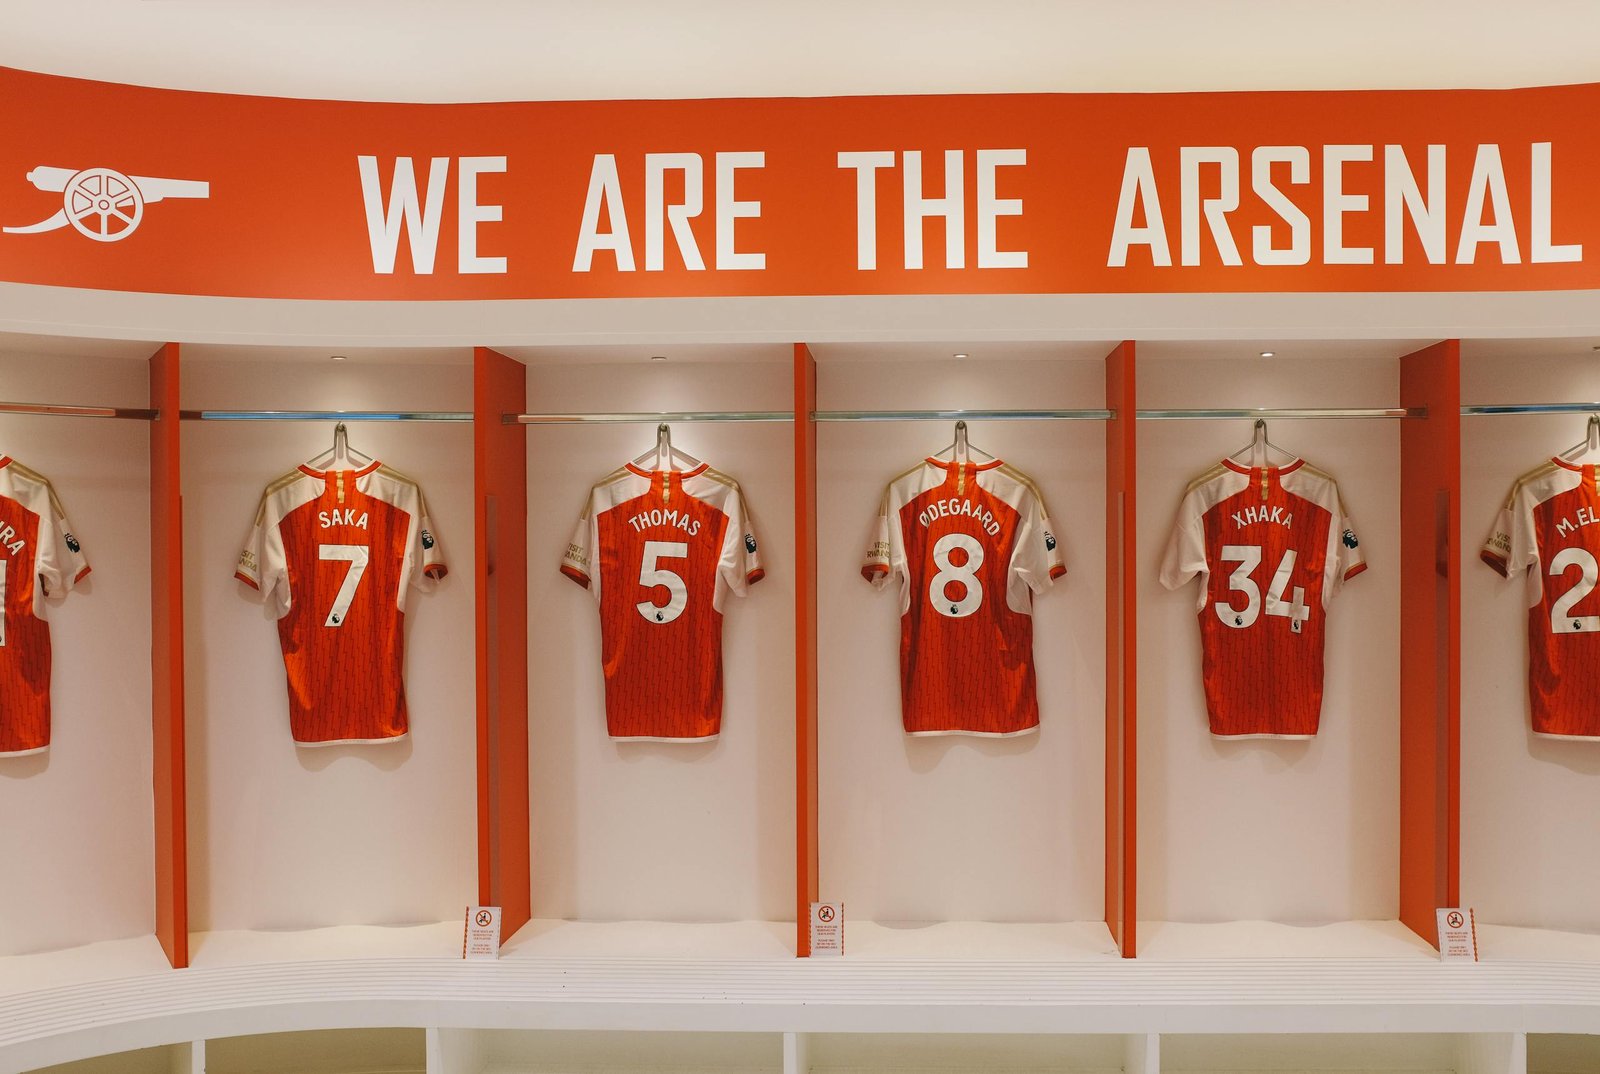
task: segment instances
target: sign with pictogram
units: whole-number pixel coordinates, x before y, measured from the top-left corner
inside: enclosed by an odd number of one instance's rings
[[[811,904],[811,953],[812,957],[842,956],[844,950],[843,929],[843,904],[815,902]]]
[[[1440,957],[1442,961],[1458,960],[1475,962],[1479,960],[1475,927],[1475,914],[1471,908],[1438,908],[1437,913]]]
[[[466,912],[463,945],[463,959],[497,959],[499,954],[502,916],[500,907],[484,906],[468,906]]]

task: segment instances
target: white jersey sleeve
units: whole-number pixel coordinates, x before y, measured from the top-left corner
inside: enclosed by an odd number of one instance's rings
[[[1017,534],[1010,565],[1010,587],[1011,603],[1016,610],[1025,611],[1028,605],[1018,606],[1016,591],[1019,583],[1035,593],[1042,593],[1057,579],[1067,573],[1057,539],[1051,528],[1042,495],[1030,481],[1026,486],[1028,494],[1020,505],[1021,525]]]
[[[732,486],[723,506],[728,522],[725,530],[719,566],[719,577],[728,590],[741,597],[745,595],[749,586],[763,578],[765,573],[761,558],[753,520],[741,489],[727,478]]]
[[[298,469],[269,484],[263,492],[255,518],[236,563],[235,578],[249,586],[254,599],[272,606],[276,618],[283,618],[292,608],[294,598],[288,572],[288,562],[279,523],[290,510],[316,498],[318,485]]]
[[[63,595],[89,574],[91,569],[68,520],[54,488],[45,482],[44,487],[47,493],[47,503],[40,504],[38,548],[36,568],[44,595],[49,596]]]
[[[1328,547],[1325,563],[1322,599],[1325,607],[1344,582],[1362,572],[1366,566],[1355,525],[1340,493],[1335,489],[1333,494],[1334,508],[1328,536]]]

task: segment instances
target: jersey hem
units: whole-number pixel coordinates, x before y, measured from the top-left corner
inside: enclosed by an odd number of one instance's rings
[[[1011,738],[1034,733],[1039,730],[1039,724],[1015,731],[1001,732],[994,732],[963,729],[907,730],[906,735],[913,737],[929,737],[959,735],[990,738]]]
[[[49,744],[46,745],[22,750],[10,751],[0,751],[0,759],[29,756],[43,753],[49,750]]]
[[[296,747],[317,748],[329,746],[344,745],[384,744],[397,742],[407,737],[409,732],[403,732],[399,735],[379,738],[357,738],[330,740],[306,741],[294,739]]]
[[[720,737],[720,732],[704,736],[690,736],[684,737],[640,735],[636,736],[608,735],[611,741],[628,742],[693,743],[714,741]]]
[[[1539,738],[1569,741],[1594,742],[1600,742],[1600,735],[1585,735],[1567,734],[1555,732],[1533,730],[1532,734]]]
[[[1315,733],[1291,734],[1264,732],[1228,734],[1211,731],[1211,738],[1223,740],[1270,739],[1289,740],[1309,740],[1315,737]]]

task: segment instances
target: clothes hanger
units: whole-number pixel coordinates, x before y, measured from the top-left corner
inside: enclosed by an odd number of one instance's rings
[[[994,462],[995,457],[971,445],[969,441],[967,423],[963,420],[958,420],[955,425],[955,437],[952,444],[934,454],[933,458],[938,459],[948,456],[950,461],[959,466],[964,466],[975,458],[982,462]]]
[[[1251,441],[1245,447],[1228,456],[1229,460],[1243,462],[1242,456],[1248,456],[1249,464],[1252,468],[1265,467],[1273,464],[1272,459],[1274,453],[1278,458],[1278,465],[1285,465],[1296,460],[1297,456],[1271,443],[1269,438],[1265,419],[1255,419]]]
[[[654,471],[690,470],[702,465],[701,461],[681,450],[673,447],[671,438],[670,427],[664,423],[658,426],[656,443],[654,447],[632,460],[632,465]]]
[[[1600,414],[1591,414],[1588,419],[1585,439],[1567,450],[1561,453],[1560,458],[1570,463],[1586,463],[1600,461]]]
[[[335,424],[332,448],[318,455],[306,463],[307,468],[318,470],[330,471],[362,469],[373,464],[374,459],[349,447],[347,430],[343,421]]]

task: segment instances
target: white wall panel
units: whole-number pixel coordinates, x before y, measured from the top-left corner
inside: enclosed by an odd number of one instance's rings
[[[331,446],[331,423],[191,422],[183,430],[191,923],[194,930],[285,929],[341,924],[396,924],[456,918],[476,896],[475,708],[473,594],[472,440],[470,424],[351,423],[350,445],[417,479],[423,490],[451,573],[433,594],[412,593],[407,603],[405,678],[411,733],[393,744],[305,748],[294,745],[288,727],[285,675],[275,622],[231,575],[264,485]],[[186,360],[182,381],[186,409],[471,409],[471,370],[461,365],[425,367],[379,360],[253,363]]]
[[[149,428],[144,421],[0,415],[0,451],[51,479],[94,570],[68,597],[46,602],[52,642],[52,746],[48,753],[0,761],[0,954],[24,953],[147,934],[154,928],[153,811],[151,784],[150,559]],[[149,399],[147,363],[122,358],[64,357],[0,352],[0,398],[15,401],[146,407]]]

